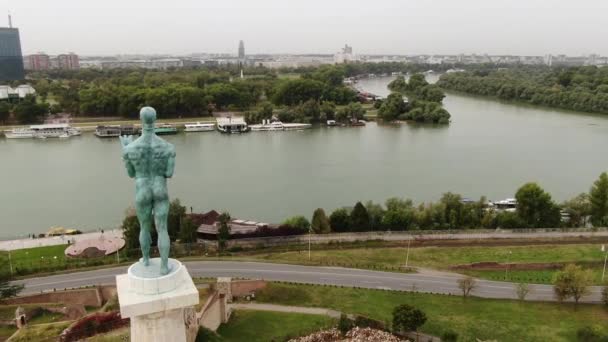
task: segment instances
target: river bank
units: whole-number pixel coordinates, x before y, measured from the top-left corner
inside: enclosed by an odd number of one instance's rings
[[[0,250],[9,251],[31,248],[60,245],[65,245],[84,240],[97,239],[102,237],[109,238],[117,238],[122,237],[122,229],[113,229],[113,230],[90,232],[74,235],[66,235],[49,237],[35,238],[23,238],[8,240],[0,240]]]

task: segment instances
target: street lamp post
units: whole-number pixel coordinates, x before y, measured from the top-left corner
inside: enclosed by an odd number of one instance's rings
[[[9,246],[8,254],[8,258],[9,262],[10,272],[11,276],[13,275],[13,271],[11,255],[11,250]]]
[[[506,266],[505,269],[505,279],[506,281],[508,276],[509,262],[510,256],[512,253],[512,251],[508,251],[507,258],[507,262],[505,266]]]
[[[308,258],[310,262],[311,260],[311,234],[312,230],[311,232],[311,227],[309,227],[309,231],[308,248]]]
[[[410,245],[411,241],[411,235],[408,239],[408,243],[407,247],[406,258],[405,267],[407,271],[409,260]]]
[[[605,252],[605,257],[603,270],[602,275],[602,284],[604,281],[604,279],[606,271],[606,267],[608,259],[608,250],[606,250],[605,245],[602,245],[601,251],[604,252]]]

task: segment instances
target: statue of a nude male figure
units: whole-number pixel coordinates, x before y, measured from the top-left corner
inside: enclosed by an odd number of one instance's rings
[[[143,257],[142,261],[145,266],[149,266],[152,222],[153,218],[158,235],[158,246],[161,258],[161,264],[160,275],[169,274],[168,261],[170,246],[170,240],[167,230],[167,220],[169,208],[169,199],[166,179],[172,177],[174,170],[176,153],[173,145],[158,137],[155,133],[154,127],[156,119],[156,111],[150,107],[143,107],[140,112],[140,118],[142,122],[142,135],[134,141],[132,136],[120,137],[122,148],[122,155],[129,177],[135,178],[136,188],[136,210],[141,229],[139,239]]]

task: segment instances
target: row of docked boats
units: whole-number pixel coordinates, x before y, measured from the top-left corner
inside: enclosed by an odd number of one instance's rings
[[[28,127],[17,128],[3,131],[7,139],[28,139],[35,138],[39,139],[54,138],[68,138],[81,135],[81,131],[79,129],[75,128],[68,124],[45,124],[41,125],[32,125]]]
[[[252,131],[272,131],[295,130],[301,130],[311,128],[311,124],[299,123],[284,123],[277,120],[273,121],[269,120],[263,120],[262,124],[258,124],[252,125],[250,127]]]

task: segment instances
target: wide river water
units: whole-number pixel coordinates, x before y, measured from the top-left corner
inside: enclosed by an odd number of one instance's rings
[[[604,147],[608,146],[608,117],[502,103],[493,100],[450,93],[443,102],[454,120],[449,126],[439,127],[411,125],[382,126],[372,123],[360,128],[316,128],[305,131],[273,132],[255,132],[239,135],[224,135],[214,132],[179,134],[165,138],[176,146],[177,160],[174,178],[169,181],[170,195],[196,211],[227,210],[235,217],[273,223],[294,215],[310,216],[315,208],[322,207],[328,211],[341,206],[352,206],[358,200],[382,201],[393,196],[411,198],[417,202],[438,200],[442,193],[452,191],[474,199],[484,195],[491,199],[511,198],[519,186],[528,181],[537,181],[559,201],[588,190],[593,181],[608,168]],[[89,133],[71,139],[23,140],[0,139],[1,174],[0,181],[0,239],[47,231],[53,225],[87,230],[118,227],[126,209],[133,204],[134,184],[123,167],[118,139],[100,139]],[[387,95],[386,85],[392,78],[377,78],[360,81],[359,86],[376,94]]]

